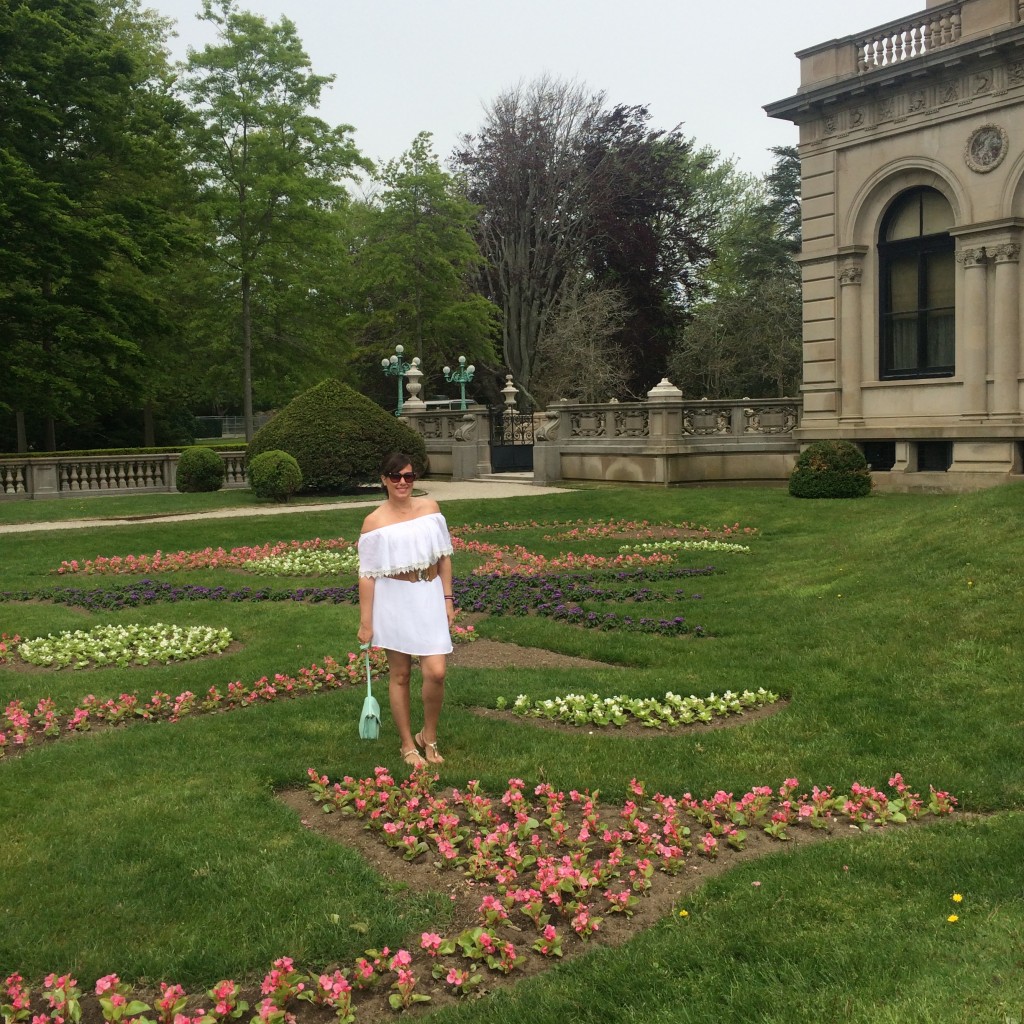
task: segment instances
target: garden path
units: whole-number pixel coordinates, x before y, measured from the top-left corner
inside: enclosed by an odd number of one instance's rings
[[[138,523],[154,523],[216,518],[240,518],[258,515],[275,515],[313,511],[325,511],[372,506],[379,503],[379,498],[365,500],[332,502],[310,505],[298,501],[262,506],[250,506],[181,514],[128,516],[103,518],[84,518],[62,521],[9,524],[0,523],[0,534],[130,525]],[[442,504],[453,500],[490,498],[502,499],[560,493],[562,488],[538,485],[527,482],[527,478],[516,477],[509,479],[487,479],[478,481],[422,480],[417,488]]]

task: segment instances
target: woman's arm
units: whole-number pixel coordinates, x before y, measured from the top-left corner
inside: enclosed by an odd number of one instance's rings
[[[452,588],[453,581],[451,559],[446,555],[440,558],[437,564],[439,576],[442,582],[449,629],[453,626],[456,611]]]
[[[372,577],[359,577],[358,588],[360,615],[360,622],[357,637],[360,644],[371,643],[373,634],[373,608],[375,581]]]

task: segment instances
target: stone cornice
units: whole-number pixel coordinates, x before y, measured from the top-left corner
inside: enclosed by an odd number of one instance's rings
[[[849,76],[807,89],[763,107],[769,116],[804,125],[817,119],[836,118],[836,124],[825,135],[856,130],[948,106],[953,107],[1024,85],[1024,26],[1023,22],[991,35],[967,40],[897,64]],[[840,111],[851,115],[843,125],[838,124]],[[996,70],[1003,70],[1002,80],[997,81]]]

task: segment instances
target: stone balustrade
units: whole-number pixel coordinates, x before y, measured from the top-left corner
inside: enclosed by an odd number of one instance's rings
[[[0,500],[11,499],[75,497],[118,493],[157,493],[174,491],[179,452],[150,454],[65,456],[59,454],[43,457],[16,457],[0,459]],[[244,451],[217,451],[225,466],[224,488],[239,488],[247,486]]]
[[[966,53],[984,54],[999,37],[1007,39],[1009,46],[1016,47],[1011,36],[1024,21],[1024,0],[950,0],[946,3],[932,4],[923,12],[893,20],[880,26],[808,47],[797,53],[800,63],[799,99],[805,103],[809,95],[822,90],[821,99],[832,104],[844,86],[859,90],[865,86],[865,78],[930,56],[941,62],[948,48],[958,60]],[[777,103],[765,106],[771,116],[779,116]]]
[[[799,424],[802,406],[800,399],[749,399],[716,401],[684,399],[680,390],[666,380],[650,391],[645,401],[597,403],[557,402],[533,416],[533,462],[535,483],[551,483],[563,480],[597,480],[670,484],[708,482],[782,482],[787,480],[800,448],[792,433]],[[465,411],[404,412],[403,419],[424,438],[432,472],[456,479],[473,479],[490,472],[488,409],[474,405]]]
[[[925,54],[955,43],[961,38],[962,22],[960,5],[923,12],[909,18],[899,20],[872,30],[868,34],[855,38],[858,73],[868,72],[876,68],[887,67]]]

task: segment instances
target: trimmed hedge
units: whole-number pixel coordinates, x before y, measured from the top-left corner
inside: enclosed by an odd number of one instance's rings
[[[789,481],[789,493],[793,496],[803,498],[848,498],[865,496],[871,491],[872,483],[867,463],[863,454],[854,443],[844,440],[822,440],[811,443],[799,456]]]
[[[247,449],[247,466],[260,454],[275,450],[286,452],[296,460],[302,475],[302,492],[348,492],[363,484],[376,482],[380,460],[391,451],[405,451],[422,466],[426,466],[425,442],[417,433],[372,401],[336,379],[327,379],[294,399],[255,434]]]
[[[302,484],[302,473],[296,460],[286,452],[278,450],[271,450],[260,454],[253,458],[248,467],[248,478],[250,487],[258,498],[280,502],[287,502],[289,497],[298,491]]]
[[[225,476],[225,466],[219,455],[208,447],[200,446],[184,448],[179,459],[176,474],[176,489],[183,493],[211,492],[219,490],[223,484]]]

